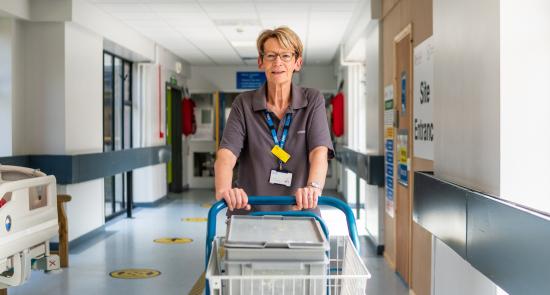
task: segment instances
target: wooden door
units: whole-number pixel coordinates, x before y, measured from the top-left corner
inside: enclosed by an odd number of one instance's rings
[[[396,170],[395,201],[396,213],[396,270],[407,284],[410,284],[411,238],[411,199],[411,173],[408,169],[410,162],[410,154],[412,150],[411,126],[412,110],[412,85],[413,87],[412,66],[413,47],[412,40],[412,26],[409,25],[394,38],[394,106],[396,107],[397,119],[397,125],[394,158]]]

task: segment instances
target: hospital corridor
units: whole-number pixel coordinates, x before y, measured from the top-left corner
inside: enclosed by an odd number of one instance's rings
[[[550,79],[550,0],[278,0],[0,0],[0,295],[143,295],[550,295],[550,195],[547,187],[550,163],[550,93],[544,89]]]

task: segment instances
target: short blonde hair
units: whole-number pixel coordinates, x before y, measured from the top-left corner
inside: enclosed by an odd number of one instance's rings
[[[257,49],[260,56],[264,56],[264,45],[267,40],[271,38],[275,38],[283,48],[291,50],[295,53],[297,58],[302,57],[303,51],[303,45],[300,39],[296,33],[289,28],[285,26],[281,26],[272,30],[269,29],[262,32],[257,39]]]

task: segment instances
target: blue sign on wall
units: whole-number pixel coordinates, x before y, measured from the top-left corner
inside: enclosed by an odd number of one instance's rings
[[[386,140],[385,146],[387,151],[393,151],[393,140]]]
[[[398,167],[398,169],[399,183],[403,184],[405,186],[409,185],[408,184],[408,176],[407,165],[405,164],[399,164]]]
[[[393,151],[388,151],[387,149],[386,154],[386,162],[388,163],[392,163],[393,165]]]
[[[393,181],[393,177],[389,176],[386,176],[386,188],[389,189],[393,190],[394,186]]]
[[[236,80],[237,82],[237,89],[257,89],[261,87],[265,82],[266,81],[266,77],[264,72],[237,72]]]
[[[394,170],[393,163],[387,163],[386,166],[386,175],[389,176],[393,177]]]
[[[407,81],[407,76],[406,72],[403,72],[401,76],[401,99],[402,109],[402,113],[406,113],[406,99]]]

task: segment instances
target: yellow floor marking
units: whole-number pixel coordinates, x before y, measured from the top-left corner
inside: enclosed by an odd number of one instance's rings
[[[109,274],[109,275],[114,278],[121,279],[146,279],[156,277],[162,274],[161,273],[161,272],[156,270],[150,269],[123,269],[121,270],[114,271]]]
[[[171,238],[163,238],[155,239],[154,241],[155,243],[166,244],[183,244],[192,243],[193,241],[193,239],[187,238],[182,238],[175,237]]]
[[[205,294],[202,292],[204,291],[206,282],[205,277],[205,272],[203,272],[199,278],[197,280],[188,294],[189,295],[201,295]]]
[[[182,221],[191,222],[207,222],[207,218],[183,218]]]

